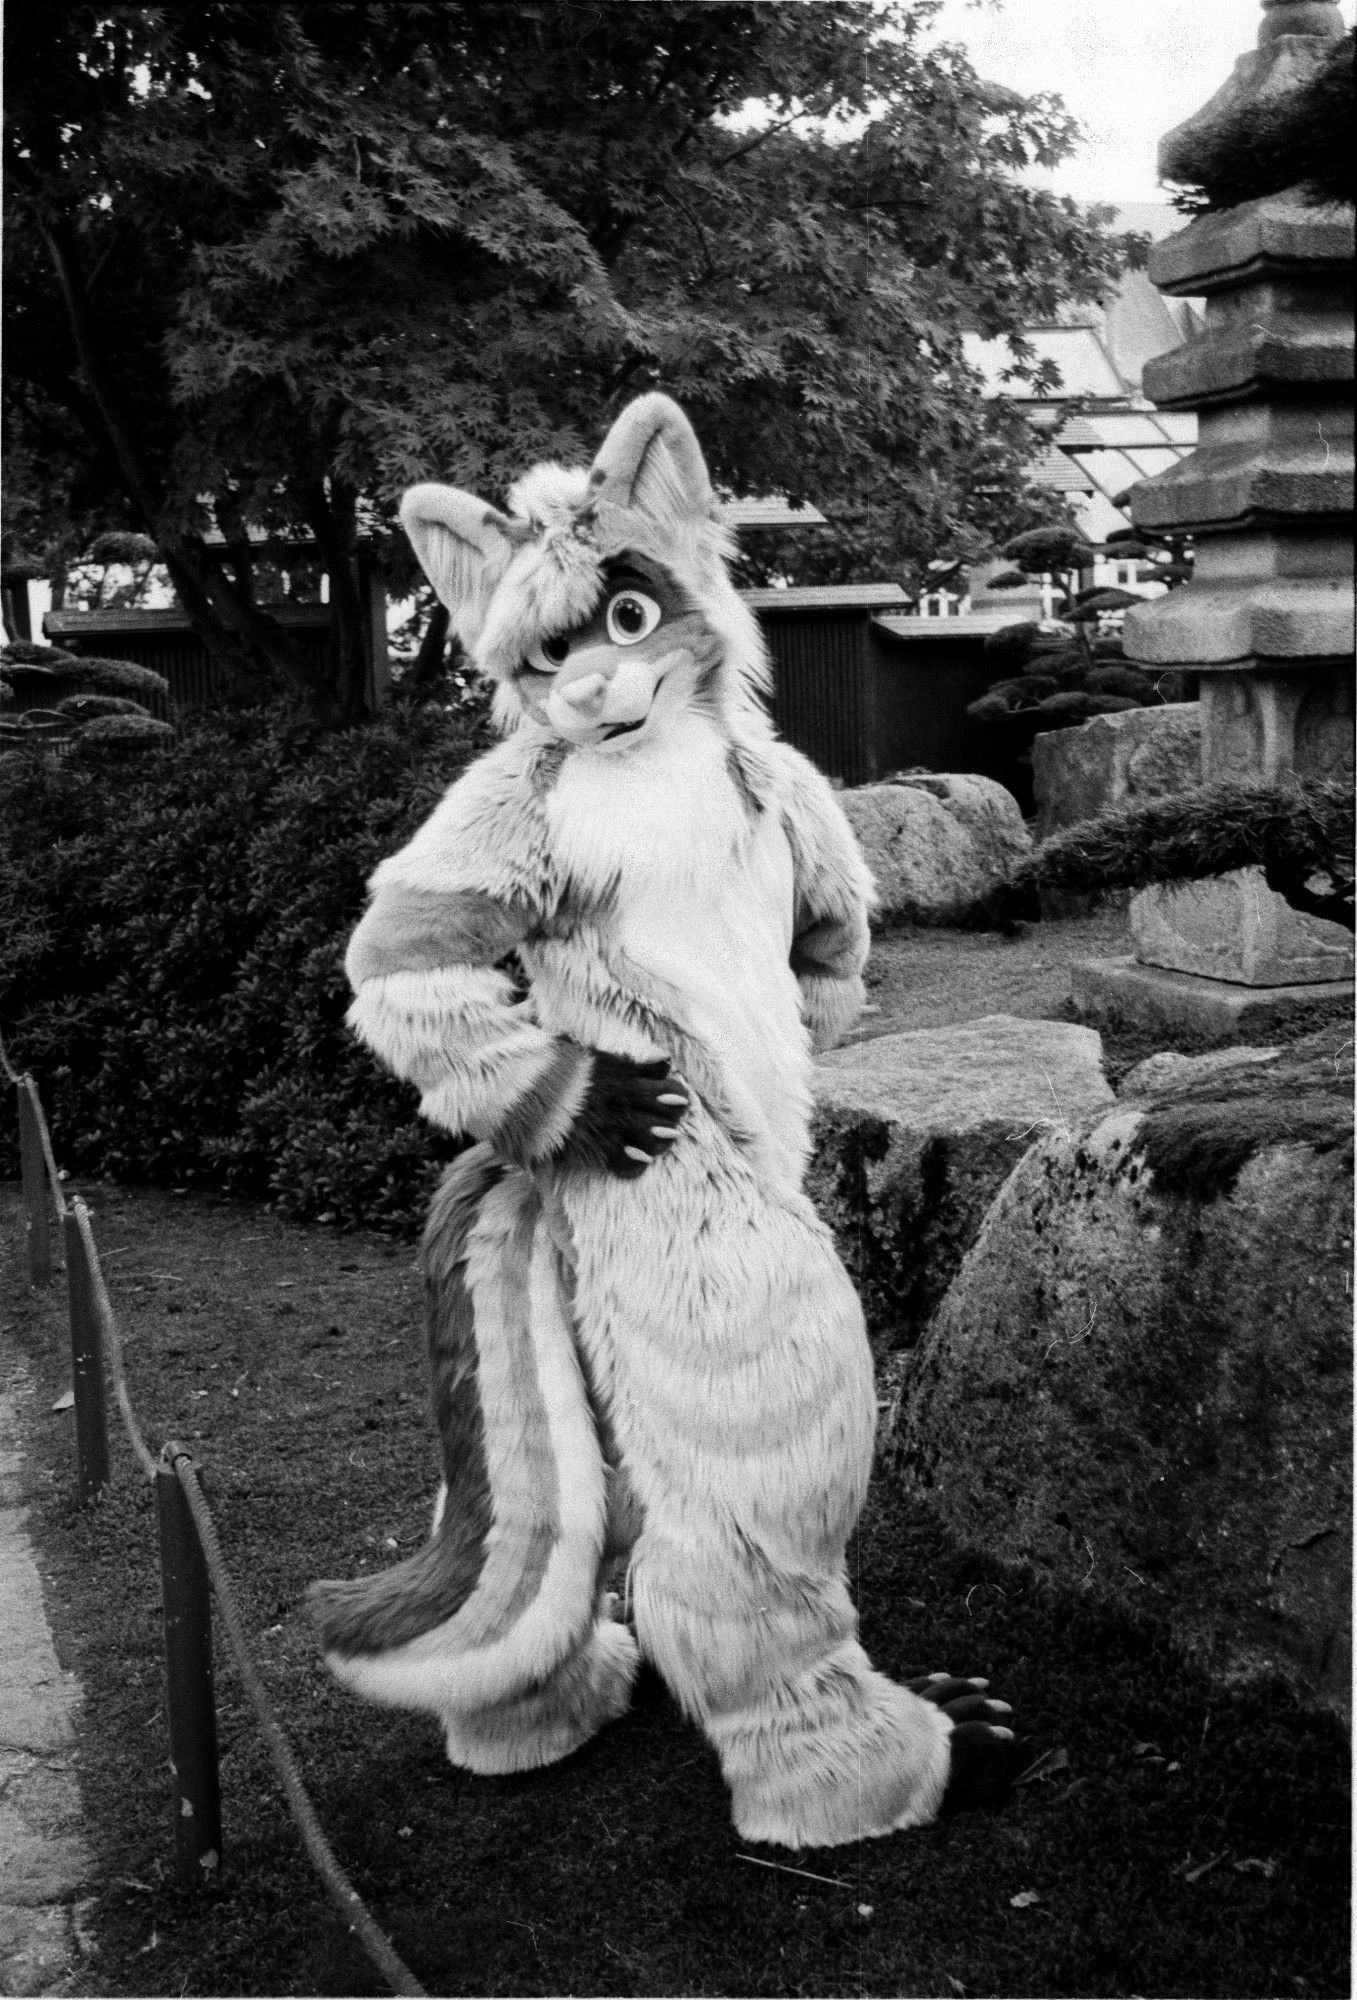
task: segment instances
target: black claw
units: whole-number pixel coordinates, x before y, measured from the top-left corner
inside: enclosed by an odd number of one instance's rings
[[[978,1720],[998,1726],[1006,1726],[1008,1718],[1012,1711],[1008,1704],[979,1695],[973,1695],[943,1704],[945,1711],[956,1725]]]
[[[911,1690],[927,1700],[943,1706],[961,1698],[983,1695],[988,1685],[985,1680],[936,1675],[926,1677],[911,1684]]]

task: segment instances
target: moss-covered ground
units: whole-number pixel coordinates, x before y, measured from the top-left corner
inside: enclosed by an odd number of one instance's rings
[[[878,1486],[851,1554],[866,1645],[888,1671],[944,1666],[989,1675],[1036,1752],[1063,1752],[1003,1810],[856,1847],[798,1857],[744,1847],[733,1834],[714,1757],[652,1680],[623,1722],[562,1767],[513,1781],[477,1781],[448,1767],[431,1721],[360,1706],[331,1683],[316,1656],[302,1599],[309,1580],[388,1562],[424,1534],[437,1471],[425,1409],[418,1284],[411,1249],[384,1239],[287,1226],[259,1209],[200,1197],[90,1187],[95,1230],[127,1342],[132,1392],[153,1440],[177,1434],[196,1451],[261,1668],[339,1857],[417,1975],[433,1992],[515,1994],[1335,1994],[1348,1992],[1348,1745],[1335,1723],[1302,1714],[1277,1690],[1226,1695],[1156,1634],[997,1570]],[[25,1352],[41,1388],[27,1440],[34,1532],[60,1659],[84,1684],[80,1763],[91,1836],[103,1874],[82,1990],[91,1993],[359,1993],[378,1986],[310,1872],[223,1642],[218,1643],[225,1865],[216,1887],[194,1895],[173,1885],[156,1538],[151,1495],[115,1436],[116,1481],[96,1508],[73,1505],[73,1418],[48,1410],[67,1380],[63,1280],[35,1296],[21,1282],[18,1188],[0,1187],[7,1264],[0,1323]]]

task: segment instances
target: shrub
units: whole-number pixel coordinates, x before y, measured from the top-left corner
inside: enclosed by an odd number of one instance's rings
[[[1117,561],[1146,558],[1138,571],[1143,582],[1160,581],[1172,589],[1192,574],[1181,537],[1118,529],[1104,544],[1088,544],[1072,528],[1050,527],[1030,530],[1007,543],[1001,553],[1018,567],[991,580],[991,588],[1026,582],[1039,575],[1051,579],[1063,594],[1059,618],[1048,622],[1028,620],[1005,625],[986,637],[984,652],[1002,677],[967,708],[973,718],[1003,730],[1015,748],[1029,746],[1036,733],[1079,725],[1094,716],[1196,697],[1195,678],[1183,673],[1153,675],[1126,660],[1119,628],[1124,612],[1139,601],[1131,592],[1105,586],[1076,589],[1071,573],[1106,555]]]
[[[167,710],[170,706],[169,684],[160,673],[130,661],[73,655],[56,648],[20,641],[11,643],[0,654],[0,701],[13,703],[16,686],[26,688],[30,702],[35,692],[51,700],[62,733],[85,756],[134,756],[166,742],[171,724],[151,716],[144,703],[150,701]],[[25,724],[42,711],[31,708],[18,722]],[[5,721],[0,731],[12,737],[13,726]]]
[[[374,863],[405,839],[484,739],[482,718],[425,709],[394,714],[364,729],[323,736],[284,707],[203,716],[151,763],[48,766],[26,758],[8,781],[0,811],[0,1015],[13,1061],[36,1075],[62,1163],[81,1173],[223,1189],[268,1198],[288,1215],[408,1231],[417,1228],[438,1163],[456,1149],[417,1119],[415,1092],[389,1078],[347,1033],[343,952]],[[11,1093],[3,1109],[11,1165],[15,1155]]]
[[[86,722],[95,718],[133,714],[144,714],[141,704],[127,697],[109,694],[77,693],[64,698],[57,704],[59,712],[77,722]]]
[[[149,715],[143,709],[132,712],[95,715],[81,722],[73,746],[73,752],[85,763],[113,757],[139,756],[149,748],[166,748],[175,739],[172,726]]]
[[[169,685],[166,679],[156,671],[131,661],[89,656],[76,661],[82,681],[91,688],[100,692],[134,697],[143,700],[156,697],[168,699]]]
[[[0,655],[0,670],[21,665],[49,666],[58,662],[71,660],[73,656],[53,646],[29,640],[15,639],[8,642]]]

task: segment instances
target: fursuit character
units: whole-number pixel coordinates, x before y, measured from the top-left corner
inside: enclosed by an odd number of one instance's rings
[[[767,670],[760,634],[727,576],[727,542],[697,439],[675,403],[650,393],[622,412],[590,471],[540,465],[514,487],[508,513],[436,484],[409,492],[402,517],[420,561],[479,667],[494,680],[504,741],[465,772],[407,846],[380,865],[348,953],[353,1030],[421,1095],[433,1123],[479,1140],[445,1175],[423,1239],[434,1406],[446,1473],[429,1542],[379,1576],[315,1586],[312,1602],[329,1666],[360,1695],[436,1715],[452,1761],[480,1774],[519,1771],[565,1757],[627,1708],[640,1650],[717,1748],[741,1837],[803,1848],[886,1834],[1003,1789],[1014,1742],[984,1684],[935,1675],[902,1687],[874,1670],[858,1642],[844,1549],[867,1491],[876,1410],[871,1359],[857,1296],[800,1184],[809,1149],[812,1048],[835,1041],[860,1011],[872,883],[829,785],[801,755],[775,738],[760,701]],[[604,1574],[623,1555],[634,1628],[619,1618]]]

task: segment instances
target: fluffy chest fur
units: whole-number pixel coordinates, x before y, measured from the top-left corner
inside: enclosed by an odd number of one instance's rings
[[[601,913],[575,937],[535,959],[534,996],[542,1023],[576,1034],[591,1028],[598,1043],[632,1055],[654,1053],[658,1044],[607,999],[610,992],[636,995],[680,1031],[679,1065],[686,1047],[700,1052],[719,1086],[718,1093],[774,1177],[798,1180],[804,1162],[809,1105],[809,1047],[790,961],[793,919],[793,858],[777,809],[754,810],[729,766],[730,739],[704,716],[689,717],[660,745],[639,747],[634,757],[569,756],[545,804],[549,844],[557,867]],[[579,1018],[584,996],[597,997],[598,1019]]]

